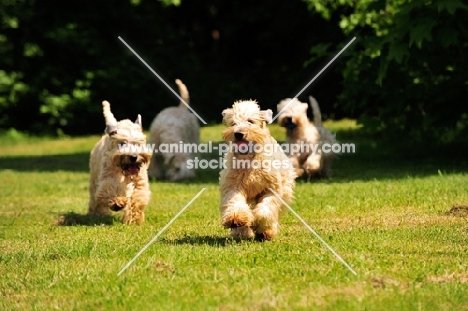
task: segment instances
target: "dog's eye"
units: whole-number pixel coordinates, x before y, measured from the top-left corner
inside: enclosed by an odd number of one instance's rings
[[[250,119],[247,120],[247,122],[251,123],[249,124],[254,124],[254,122]]]

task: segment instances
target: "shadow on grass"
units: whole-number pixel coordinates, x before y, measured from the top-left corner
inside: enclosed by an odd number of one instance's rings
[[[447,216],[464,217],[468,217],[468,206],[462,205],[458,205],[456,206],[452,206],[452,208],[448,211],[443,214]]]
[[[52,172],[62,170],[62,171],[83,172],[89,172],[89,153],[77,153],[75,154],[50,155],[38,156],[4,156],[0,157],[0,170],[4,170],[8,169],[23,172]]]
[[[99,216],[84,214],[78,214],[73,212],[69,212],[61,215],[59,217],[53,224],[59,226],[91,226],[108,225],[112,225],[115,219],[111,216]]]
[[[59,171],[82,172],[89,172],[89,153],[78,153],[74,154],[53,155],[33,156],[0,156],[0,170],[12,170],[20,172],[54,172]],[[219,174],[219,170],[215,169],[197,169],[197,179],[178,182],[182,184],[203,183],[218,183]],[[204,154],[203,159],[211,159],[215,157],[210,154]],[[159,183],[170,182],[162,180],[158,180]]]
[[[179,245],[183,245],[187,244],[192,245],[207,245],[215,247],[224,247],[228,245],[247,243],[257,242],[262,243],[266,241],[261,238],[255,237],[257,238],[247,239],[245,240],[241,239],[233,238],[229,236],[186,236],[184,237],[171,240],[165,239],[160,240],[166,244]]]
[[[197,169],[196,172],[196,177],[192,179],[186,180],[177,181],[177,182],[165,180],[163,179],[159,180],[155,178],[149,178],[150,183],[169,184],[176,183],[181,185],[185,184],[189,185],[190,184],[200,184],[209,183],[218,184],[219,180],[219,174],[220,170],[210,169]]]
[[[222,236],[186,236],[184,237],[171,240],[165,238],[160,241],[167,244],[183,245],[187,244],[192,245],[207,245],[215,247],[222,247],[233,244],[240,243],[230,237]]]
[[[436,146],[430,142],[418,143],[404,140],[398,141],[389,141],[367,134],[361,130],[337,130],[337,140],[341,143],[351,143],[355,145],[355,152],[341,155],[332,164],[333,173],[331,179],[313,179],[308,183],[335,183],[389,179],[402,179],[410,177],[420,177],[468,172],[468,160],[465,155],[466,144],[455,144],[444,146]],[[89,172],[88,164],[89,158],[89,152],[82,153],[40,156],[0,156],[0,170],[5,169],[26,172],[53,172],[59,170],[77,172]],[[220,168],[213,169],[209,168],[203,169],[199,168],[195,179],[180,182],[180,184],[192,184],[207,183],[218,184]],[[200,154],[199,158],[208,161],[215,160],[220,164],[220,157],[217,151]],[[305,181],[298,180],[299,184]]]

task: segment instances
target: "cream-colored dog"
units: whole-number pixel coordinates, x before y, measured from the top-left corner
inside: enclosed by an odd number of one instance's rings
[[[150,177],[158,179],[166,179],[170,181],[178,181],[193,178],[196,176],[195,170],[187,168],[187,161],[195,158],[197,154],[196,149],[199,143],[199,125],[196,116],[189,111],[182,101],[178,107],[170,107],[163,110],[155,117],[150,127],[150,132],[149,143],[154,144],[156,150],[160,151],[154,153],[148,172]],[[181,98],[189,105],[189,94],[185,85],[177,78],[176,83],[178,86]],[[183,142],[184,146],[190,147],[186,150],[177,150],[177,152],[168,152],[159,150],[162,145],[169,146],[169,145],[178,146],[183,145],[179,142]]]
[[[90,187],[89,214],[98,215],[109,215],[111,210],[116,211],[123,210],[123,224],[142,224],[144,220],[144,210],[150,199],[151,194],[148,182],[147,169],[152,155],[144,150],[129,149],[130,145],[141,146],[146,146],[146,137],[142,131],[141,116],[134,122],[127,119],[117,122],[110,109],[110,104],[106,101],[102,102],[106,126],[105,133],[90,153]]]
[[[238,238],[251,238],[256,237],[262,240],[270,240],[278,233],[280,212],[285,208],[282,202],[270,189],[277,193],[286,203],[290,203],[293,197],[293,189],[295,185],[295,173],[290,161],[268,130],[265,122],[271,122],[272,116],[272,110],[261,111],[256,101],[237,101],[230,109],[226,109],[222,112],[223,122],[228,127],[222,132],[223,140],[232,147],[224,156],[226,166],[220,173],[220,192],[221,196],[220,209],[223,227],[231,228],[231,236]]]
[[[314,117],[314,125],[309,121],[307,114],[308,104],[300,102],[297,98],[292,99],[288,98],[281,101],[277,106],[278,112],[287,106],[278,118],[279,125],[286,128],[286,143],[290,145],[287,153],[296,170],[297,177],[305,175],[309,178],[314,177],[329,177],[331,174],[331,164],[336,155],[334,152],[324,152],[322,147],[326,143],[333,145],[336,141],[335,136],[329,131],[322,127],[321,116],[320,110],[317,102],[311,95],[309,98],[311,104]],[[297,146],[296,150],[293,145]],[[329,147],[325,150],[329,151]]]

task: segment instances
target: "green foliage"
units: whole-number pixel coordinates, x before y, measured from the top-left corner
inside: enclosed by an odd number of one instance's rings
[[[155,115],[154,97],[167,99],[163,89],[159,89],[150,96],[137,95],[146,93],[153,88],[154,80],[149,72],[143,72],[140,65],[135,58],[120,42],[116,37],[121,36],[130,41],[134,38],[160,38],[139,41],[141,50],[154,52],[148,60],[157,59],[167,59],[168,54],[177,55],[188,45],[174,36],[179,33],[165,26],[170,18],[170,12],[163,13],[163,5],[158,1],[145,1],[144,5],[121,0],[119,1],[74,1],[70,2],[52,1],[45,3],[25,1],[2,1],[2,9],[0,13],[0,40],[4,42],[0,48],[0,119],[0,128],[14,128],[36,134],[63,134],[98,133],[102,132],[102,117],[100,104],[105,98],[113,104],[113,110],[119,118],[133,118],[147,106],[150,114]],[[182,58],[180,65],[186,68],[192,67],[190,58]],[[173,76],[174,72],[161,65],[161,70]],[[157,20],[157,26],[150,26],[149,19]],[[167,45],[166,51],[161,51],[162,42]],[[165,1],[168,12],[170,1]],[[137,108],[137,112],[126,107]]]
[[[101,106],[102,99],[110,101],[117,118],[134,118],[140,112],[146,129],[157,113],[166,107],[175,105],[179,102],[140,61],[117,39],[120,35],[133,49],[175,89],[174,79],[179,78],[186,83],[191,95],[193,108],[209,123],[219,123],[221,110],[240,99],[257,99],[262,107],[275,110],[279,100],[295,95],[352,36],[358,38],[344,53],[300,98],[305,101],[309,95],[314,95],[319,101],[324,118],[358,118],[366,129],[400,137],[404,135],[416,139],[434,139],[440,141],[465,137],[468,132],[468,107],[466,103],[468,92],[468,28],[464,21],[468,19],[468,5],[460,0],[391,0],[387,1],[353,0],[327,1],[310,0],[232,1],[204,0],[156,0],[50,1],[0,1],[0,129],[12,128],[35,134],[70,134],[101,133],[103,129]]]
[[[344,34],[357,37],[357,42],[346,51],[346,61],[342,60],[343,88],[339,101],[348,112],[359,117],[360,121],[370,130],[382,131],[388,134],[394,133],[399,136],[403,133],[417,139],[430,139],[443,140],[450,136],[462,135],[468,131],[468,107],[466,100],[468,93],[468,79],[466,73],[468,69],[468,29],[465,22],[468,17],[468,5],[458,0],[373,1],[369,0],[330,2],[307,0],[310,8],[328,18],[335,14],[340,16],[339,24]]]
[[[65,1],[53,0],[44,2],[20,0],[16,1],[0,0],[0,129],[14,128],[35,134],[72,134],[99,133],[103,132],[102,101],[108,99],[117,118],[135,118],[138,113],[142,114],[144,127],[148,128],[156,113],[169,106],[177,105],[178,101],[117,37],[123,38],[171,87],[176,88],[174,80],[179,77],[190,90],[192,107],[209,123],[219,123],[223,109],[240,99],[257,99],[264,108],[275,109],[279,100],[293,95],[298,86],[306,82],[310,73],[302,67],[310,45],[339,32],[338,27],[323,27],[324,20],[318,16],[311,18],[305,3],[299,0],[287,2],[280,0],[257,2],[245,0],[230,1],[206,0],[141,0]],[[323,95],[319,96],[324,116],[329,115],[334,97],[333,87],[325,85],[320,88]]]
[[[3,131],[0,132],[0,140],[4,143],[8,143],[13,142],[13,143],[26,141],[30,138],[27,134],[20,132],[13,128],[10,128],[10,129]]]

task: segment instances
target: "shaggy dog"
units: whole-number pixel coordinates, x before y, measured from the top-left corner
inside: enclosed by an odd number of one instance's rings
[[[106,125],[105,133],[93,149],[90,156],[90,187],[89,214],[98,215],[109,215],[111,210],[116,211],[123,210],[123,224],[142,224],[144,220],[144,210],[150,199],[151,194],[148,183],[147,170],[151,156],[148,152],[128,149],[130,145],[141,146],[146,144],[146,136],[142,133],[141,116],[134,122],[127,119],[117,122],[110,109],[110,104],[105,100],[102,104]]]
[[[223,226],[231,229],[231,237],[248,239],[255,237],[261,240],[271,240],[278,232],[279,228],[278,221],[280,213],[285,208],[281,201],[270,189],[277,193],[285,203],[290,203],[293,197],[293,191],[296,175],[290,161],[270,133],[265,122],[271,122],[272,116],[272,110],[261,111],[256,101],[237,101],[230,109],[226,109],[222,112],[223,122],[227,127],[222,134],[224,141],[229,144],[231,148],[225,155],[225,167],[220,173],[220,192],[221,198],[220,209]]]
[[[336,143],[335,136],[329,131],[322,127],[320,110],[317,102],[311,95],[309,98],[311,104],[314,117],[314,124],[311,123],[307,117],[308,104],[300,102],[297,98],[292,99],[288,98],[281,101],[277,106],[278,113],[287,106],[278,118],[279,125],[286,128],[286,142],[289,146],[287,153],[296,170],[297,177],[305,175],[309,178],[314,177],[329,177],[331,174],[331,164],[336,155],[334,152],[324,152],[322,147],[326,143],[332,145]]]
[[[158,179],[166,179],[170,181],[179,181],[196,177],[195,170],[187,168],[187,161],[195,158],[197,154],[197,148],[199,141],[199,125],[196,116],[189,111],[182,101],[178,107],[170,107],[163,110],[155,117],[150,127],[150,132],[149,143],[154,144],[155,150],[148,172],[150,177]],[[181,97],[188,104],[189,102],[189,94],[185,85],[177,78],[176,83],[178,86]],[[162,147],[175,146],[181,146],[183,141],[185,150],[161,150]]]

